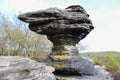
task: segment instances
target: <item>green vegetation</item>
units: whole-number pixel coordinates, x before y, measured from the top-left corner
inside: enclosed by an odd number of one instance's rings
[[[94,64],[102,65],[106,66],[107,70],[111,72],[113,75],[115,79],[113,80],[119,80],[120,78],[120,52],[115,52],[110,51],[106,52],[95,52],[85,53],[79,54],[88,58],[94,59],[92,60],[96,63]]]
[[[52,45],[48,40],[46,36],[40,35],[35,33],[31,31],[27,28],[28,25],[24,23],[17,19],[17,18],[16,16],[13,22],[9,17],[8,17],[3,14],[0,13],[0,55],[3,56],[23,56],[33,58],[41,58],[39,57],[47,55],[48,52],[50,52]]]

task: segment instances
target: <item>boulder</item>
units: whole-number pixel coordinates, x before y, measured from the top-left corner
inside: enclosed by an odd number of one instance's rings
[[[54,44],[54,45],[58,44],[62,44],[63,43],[75,45],[77,43],[82,39],[94,29],[93,24],[92,26],[92,22],[89,18],[89,13],[88,15],[84,8],[78,5],[73,5],[71,6],[70,6],[63,10],[61,9],[55,8],[51,8],[44,10],[37,11],[35,12],[30,12],[19,15],[19,17],[18,18],[23,21],[29,23],[29,28],[33,31],[40,34],[44,34],[48,36],[48,39],[52,41]]]
[[[28,58],[26,58],[18,56],[0,56],[0,80],[56,80],[54,75],[52,73],[54,70],[55,69],[51,67],[47,67],[45,64],[36,62]]]

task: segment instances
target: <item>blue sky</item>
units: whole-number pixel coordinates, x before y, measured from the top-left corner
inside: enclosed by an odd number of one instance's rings
[[[19,11],[24,12],[22,13],[32,11],[43,9],[45,9],[51,7],[56,7],[64,9],[70,5],[79,5],[83,6],[90,15],[90,18],[93,22],[93,24],[95,28],[85,39],[81,40],[81,43],[85,45],[88,45],[88,50],[86,51],[120,51],[120,35],[119,37],[120,31],[120,24],[119,26],[120,20],[120,0],[0,0],[0,11],[8,15],[14,14]]]

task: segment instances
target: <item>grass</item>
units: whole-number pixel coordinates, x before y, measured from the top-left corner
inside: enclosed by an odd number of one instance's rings
[[[79,54],[85,57],[90,58],[95,62],[95,64],[103,65],[106,66],[107,70],[112,73],[112,74],[114,78],[114,80],[120,80],[120,52],[107,51],[105,52],[91,52]]]

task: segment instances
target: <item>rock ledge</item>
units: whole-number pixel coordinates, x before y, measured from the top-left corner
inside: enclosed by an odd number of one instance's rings
[[[0,56],[0,80],[34,80],[32,79],[37,80],[55,80],[55,76],[51,73],[53,72],[48,70],[51,70],[49,69],[48,68],[45,64],[36,62],[28,58],[26,58],[18,56]]]

